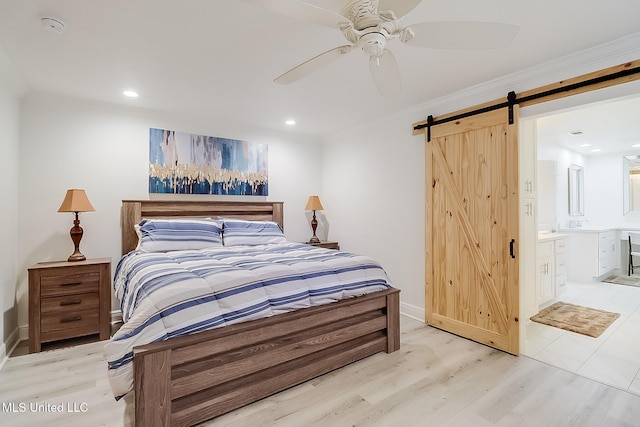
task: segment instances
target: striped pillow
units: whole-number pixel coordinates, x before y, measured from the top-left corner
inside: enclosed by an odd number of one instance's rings
[[[223,220],[223,244],[227,246],[256,245],[278,243],[286,243],[287,241],[282,231],[277,223],[270,221],[250,221],[235,219],[226,219]]]
[[[137,249],[147,252],[164,252],[182,250],[191,250],[222,246],[222,240],[221,235],[222,225],[217,221],[210,219],[143,219],[136,227],[136,231],[138,232],[139,240]]]

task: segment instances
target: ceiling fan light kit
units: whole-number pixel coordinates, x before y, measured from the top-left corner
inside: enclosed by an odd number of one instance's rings
[[[350,44],[331,49],[314,57],[291,69],[275,79],[277,83],[290,84],[319,70],[357,48],[361,49],[369,58],[369,66],[373,81],[381,95],[388,97],[401,92],[401,76],[395,57],[387,47],[390,40],[396,39],[411,46],[438,49],[477,49],[506,48],[517,35],[518,26],[507,24],[483,22],[429,22],[407,26],[402,22],[402,18],[419,4],[422,0],[349,0],[339,14],[299,0],[245,0],[251,3],[260,4],[278,13],[311,23],[331,27],[341,31]]]

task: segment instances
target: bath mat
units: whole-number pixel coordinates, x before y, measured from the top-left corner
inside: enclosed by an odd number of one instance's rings
[[[545,308],[531,318],[533,321],[555,327],[593,337],[598,337],[621,315],[618,313],[614,313],[592,308],[585,307],[562,302],[557,302]]]
[[[632,286],[640,287],[640,277],[635,276],[613,275],[601,281],[604,282]]]

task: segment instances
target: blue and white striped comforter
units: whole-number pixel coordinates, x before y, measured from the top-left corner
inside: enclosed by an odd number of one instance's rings
[[[270,316],[306,307],[329,303],[390,288],[390,283],[385,272],[379,264],[370,257],[294,243],[228,247],[161,253],[130,252],[121,259],[116,269],[114,284],[115,293],[120,301],[124,324],[105,346],[108,365],[108,376],[114,396],[118,399],[132,389],[133,382],[132,349],[136,346],[236,323]]]

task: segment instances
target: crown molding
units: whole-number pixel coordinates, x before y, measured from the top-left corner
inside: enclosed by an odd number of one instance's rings
[[[404,114],[415,114],[420,111],[427,115],[437,116],[486,102],[505,97],[509,91],[521,92],[550,84],[570,78],[640,59],[640,32],[611,42],[580,51],[495,79],[462,90],[415,106],[409,109],[404,110]]]

